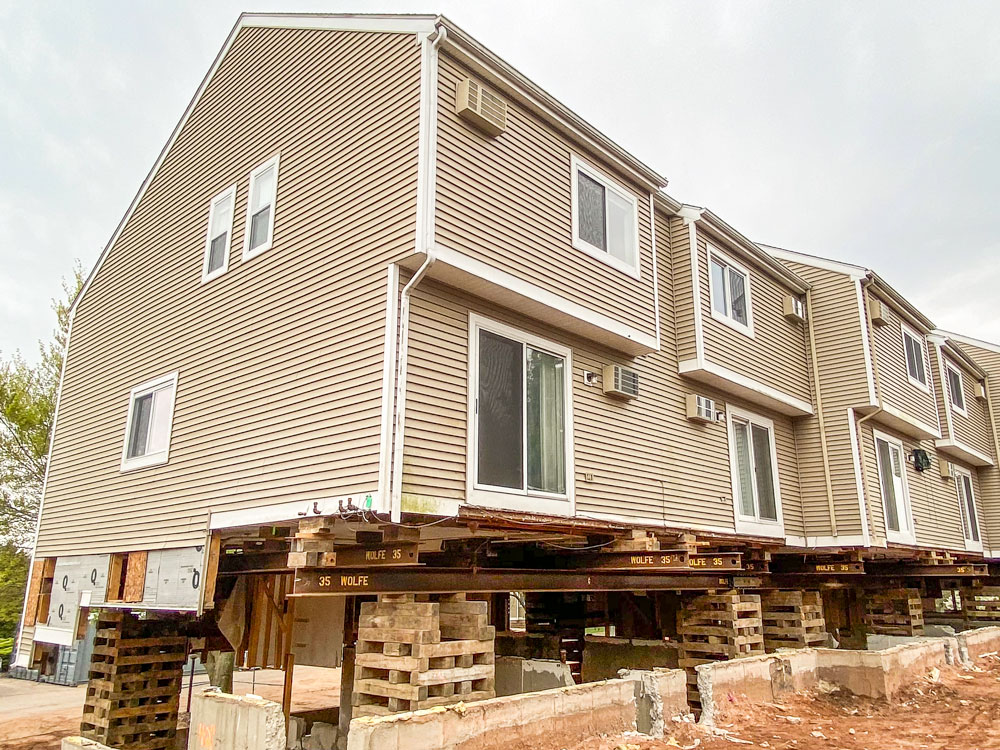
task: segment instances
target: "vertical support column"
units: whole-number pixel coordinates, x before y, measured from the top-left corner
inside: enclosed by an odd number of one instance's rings
[[[889,589],[869,592],[865,602],[865,624],[872,633],[891,635],[916,636],[923,635],[923,607],[919,589]]]
[[[761,604],[765,651],[772,652],[780,648],[804,648],[825,642],[826,638],[822,599],[818,591],[769,591],[761,595]]]

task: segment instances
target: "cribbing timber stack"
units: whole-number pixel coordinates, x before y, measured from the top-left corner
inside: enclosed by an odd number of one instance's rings
[[[961,591],[961,596],[963,608],[963,616],[967,623],[986,624],[995,624],[1000,625],[1000,586],[985,586],[978,588],[966,588]]]
[[[772,652],[780,648],[804,648],[822,643],[826,640],[825,625],[821,594],[817,591],[769,591],[761,595],[761,615],[763,623],[764,647],[767,652]]]
[[[923,635],[923,605],[919,590],[899,588],[868,592],[866,597],[864,622],[869,632],[877,634],[909,636]]]
[[[688,701],[695,707],[700,705],[695,666],[708,663],[764,653],[764,639],[761,615],[761,596],[727,592],[727,593],[702,595],[686,601],[678,613],[678,633],[681,638],[679,649],[679,666],[687,671]]]
[[[122,750],[160,750],[173,747],[177,728],[178,704],[186,652],[186,638],[178,635],[172,623],[154,620],[139,620],[126,611],[104,610],[99,615],[81,728],[82,736]]]
[[[353,697],[353,716],[380,715],[495,697],[494,628],[488,625],[488,603],[484,601],[466,601],[464,594],[438,595],[438,601],[418,601],[413,594],[379,595],[379,601],[361,603]]]

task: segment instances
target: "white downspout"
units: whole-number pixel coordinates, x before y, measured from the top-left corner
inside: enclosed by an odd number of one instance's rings
[[[393,445],[390,457],[390,520],[397,524],[401,519],[401,498],[402,460],[404,437],[410,295],[436,261],[434,246],[435,169],[436,131],[436,108],[437,86],[436,63],[437,48],[447,35],[446,27],[439,26],[435,38],[431,41],[425,62],[428,66],[425,108],[421,115],[426,120],[420,134],[421,140],[419,148],[423,160],[422,169],[423,190],[418,192],[423,198],[417,212],[420,218],[417,223],[416,252],[425,254],[425,260],[401,291],[399,312],[400,324],[397,346],[397,365],[395,383],[393,437]]]

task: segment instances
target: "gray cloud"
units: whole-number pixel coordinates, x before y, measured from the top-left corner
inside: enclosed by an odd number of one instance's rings
[[[874,267],[941,325],[979,337],[1000,341],[1000,317],[992,313],[999,273],[995,207],[1000,199],[1000,46],[996,42],[1000,5],[989,2],[701,2],[447,2],[435,7],[671,180],[670,192],[681,200],[708,206],[753,239]],[[30,355],[53,325],[47,306],[76,257],[92,266],[242,8],[238,2],[95,3],[0,2],[0,302],[0,352],[20,348]],[[427,11],[424,2],[271,2],[268,10],[353,11]]]

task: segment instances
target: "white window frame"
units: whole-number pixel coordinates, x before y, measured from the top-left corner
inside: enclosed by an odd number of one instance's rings
[[[883,514],[883,525],[887,541],[912,545],[916,543],[916,537],[908,484],[907,469],[908,461],[906,449],[902,441],[894,436],[877,430],[873,430],[873,446],[876,457],[877,482],[879,490]],[[897,447],[900,451],[901,483],[903,490],[903,496],[900,500],[903,509],[897,508],[897,514],[900,520],[901,529],[897,531],[890,530],[887,523],[886,502],[886,497],[882,483],[882,462],[878,449],[878,440],[883,440],[891,446]],[[906,529],[902,528],[904,521]]]
[[[945,359],[945,389],[950,408],[957,413],[964,417],[968,416],[966,395],[964,389],[964,378],[960,368],[947,359]],[[954,372],[958,377],[959,388],[961,394],[962,406],[957,405],[953,397],[949,372]]]
[[[223,275],[228,269],[233,237],[233,229],[235,222],[235,202],[237,187],[234,183],[211,199],[203,262],[202,284]],[[219,269],[209,273],[209,266],[211,251],[213,221],[217,207],[224,202],[228,202],[230,210],[230,223],[227,233],[227,241],[224,251],[223,262]]]
[[[971,471],[963,467],[953,464],[956,490],[958,496],[960,515],[960,519],[962,523],[962,532],[966,551],[983,552],[983,539],[982,527],[976,504],[975,489]],[[963,477],[968,478],[971,497],[972,510],[979,538],[978,542],[966,537],[964,519],[966,511],[963,490],[961,485]]]
[[[726,413],[732,496],[735,527],[736,532],[762,536],[785,537],[780,489],[780,478],[773,420],[727,403]],[[754,500],[756,516],[752,517],[742,514],[740,499],[739,476],[734,434],[734,417],[768,429],[771,455],[772,475],[774,482],[774,497],[777,521],[759,518],[759,505],[756,495],[756,472],[751,460],[751,469],[753,480]]]
[[[165,464],[169,459],[169,452],[172,435],[172,425],[177,396],[178,371],[145,382],[131,389],[129,397],[128,407],[125,425],[120,471],[125,472]],[[173,388],[173,396],[170,412],[167,419],[167,444],[164,450],[157,452],[135,457],[128,457],[128,449],[131,439],[134,406],[137,398],[168,385]]]
[[[903,359],[908,381],[913,385],[926,393],[930,393],[930,386],[929,361],[925,337],[904,322],[900,321],[901,336]],[[911,337],[919,344],[923,360],[924,376],[927,382],[923,383],[911,375],[906,348],[906,339],[907,335]]]
[[[242,260],[249,260],[269,250],[272,246],[277,212],[276,203],[279,175],[279,168],[280,154],[276,154],[250,172],[247,199]],[[260,173],[274,166],[274,186],[271,198],[271,212],[270,223],[267,241],[260,246],[251,250],[249,246],[252,216],[252,201],[255,182]]]
[[[568,347],[474,313],[469,314],[469,352],[467,470],[466,496],[468,503],[501,509],[564,515],[575,515],[575,499],[572,396],[573,377],[572,350]],[[478,430],[477,405],[479,374],[479,333],[482,329],[563,358],[565,362],[564,386],[566,494],[548,493],[525,489],[520,491],[509,488],[478,484]],[[522,409],[526,409],[527,394],[525,388],[522,392]],[[526,444],[523,449],[526,458],[527,450]]]
[[[638,228],[639,218],[638,201],[631,192],[573,154],[571,158],[572,228],[572,246],[636,279],[641,279],[639,233]],[[604,250],[582,239],[579,235],[578,190],[578,176],[579,171],[600,183],[606,190],[610,190],[631,204],[633,211],[633,239],[635,256],[633,264],[627,263],[612,255],[609,250]]]
[[[752,303],[752,277],[749,269],[743,264],[736,261],[730,256],[709,243],[707,249],[707,269],[709,285],[709,295],[708,300],[711,316],[716,320],[751,338],[754,338]],[[712,263],[714,257],[722,264],[743,275],[745,279],[745,288],[747,321],[744,325],[729,315],[719,312],[714,305],[715,286],[712,271]],[[726,273],[727,280],[726,299],[729,302],[728,272]],[[731,304],[726,307],[731,310]]]

